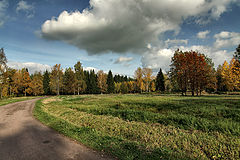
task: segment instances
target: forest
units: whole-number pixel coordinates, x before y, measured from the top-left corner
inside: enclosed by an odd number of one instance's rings
[[[215,69],[212,60],[204,54],[197,51],[184,51],[176,50],[171,60],[170,70],[165,75],[161,68],[155,77],[152,70],[153,69],[138,67],[134,73],[134,77],[130,77],[123,75],[114,75],[110,69],[108,73],[104,73],[101,69],[96,74],[94,70],[84,70],[80,60],[72,67],[62,69],[61,64],[57,64],[52,67],[51,71],[46,70],[44,73],[36,72],[30,75],[27,68],[23,68],[19,70],[7,67],[7,59],[3,47],[0,51],[0,98],[6,97],[23,96],[57,95],[68,95],[91,94],[132,93],[154,92],[169,93],[180,93],[183,95],[191,94],[192,96],[204,93],[223,93],[235,91],[235,92],[240,90],[240,44],[236,49],[236,50],[230,62],[225,61]]]

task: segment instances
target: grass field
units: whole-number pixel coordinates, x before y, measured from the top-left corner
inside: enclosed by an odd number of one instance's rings
[[[35,97],[15,97],[11,98],[8,98],[0,99],[0,106],[7,105],[8,104],[17,102],[27,100],[37,98]]]
[[[51,97],[41,101],[38,101],[34,111],[35,116],[44,123],[67,136],[75,139],[88,146],[97,150],[104,151],[119,159],[239,159],[240,155],[240,96],[214,96],[192,97],[186,97],[165,95],[84,95],[82,96],[69,96]]]

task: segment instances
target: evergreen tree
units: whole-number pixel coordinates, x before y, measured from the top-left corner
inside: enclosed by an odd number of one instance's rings
[[[234,53],[234,57],[239,63],[240,61],[240,43],[239,45],[236,49],[236,52]]]
[[[159,91],[165,91],[165,81],[164,76],[162,72],[162,71],[161,67],[157,75],[156,80],[156,90]]]
[[[47,70],[44,72],[43,79],[43,86],[44,94],[46,95],[50,95],[51,94],[50,87],[50,74]]]
[[[72,69],[70,67],[66,69],[64,74],[63,77],[63,82],[65,94],[73,94],[75,90],[75,87],[74,89],[76,82],[76,78],[74,73]]]
[[[85,76],[82,66],[79,60],[74,66],[76,78],[76,82],[77,92],[79,96],[80,92],[84,92],[86,89],[87,85],[85,79],[84,81],[85,77],[83,76]]]
[[[97,83],[97,76],[94,71],[95,70],[91,70],[90,72],[89,79],[89,92],[90,94],[94,94],[99,93],[99,89]]]
[[[108,88],[107,89],[108,93],[114,93],[114,90],[115,88],[113,76],[111,71],[110,69],[108,73],[107,82]]]

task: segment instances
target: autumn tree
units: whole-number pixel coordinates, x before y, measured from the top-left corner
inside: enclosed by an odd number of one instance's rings
[[[6,77],[7,67],[7,59],[5,55],[4,50],[2,47],[0,50],[0,100],[3,96],[2,93],[4,86],[5,84],[6,86],[6,81],[7,81]]]
[[[82,67],[82,65],[79,60],[74,66],[76,78],[76,85],[78,96],[81,92],[82,93],[86,90],[87,86],[85,79],[84,71]]]
[[[60,95],[60,88],[62,84],[63,72],[61,66],[61,64],[57,64],[53,66],[52,71],[50,75],[50,85],[52,89],[52,91],[58,95]]]
[[[206,89],[206,88],[210,81],[210,79],[209,75],[211,75],[212,68],[212,64],[210,64],[211,61],[203,54],[193,51],[188,52],[184,52],[177,50],[172,58],[171,71],[171,77],[175,79],[176,79],[177,83],[182,92],[182,94],[185,93],[185,95],[188,88],[191,92],[193,97],[195,92],[197,93],[195,94],[201,93],[201,90]]]
[[[156,80],[156,90],[159,91],[165,91],[165,80],[161,67],[157,75]]]
[[[31,89],[32,84],[32,80],[31,79],[27,68],[23,68],[22,71],[22,86],[24,87],[24,91],[23,91],[25,96],[27,96],[27,94],[31,94],[32,92],[32,87]]]
[[[107,78],[107,84],[108,88],[107,86],[107,92],[110,93],[114,93],[114,88],[115,88],[113,76],[111,70],[109,70]]]
[[[150,85],[152,78],[152,69],[148,68],[143,68],[142,71],[143,75],[143,79],[145,83],[145,87],[147,92],[150,92]]]
[[[136,85],[138,89],[138,91],[142,92],[144,90],[143,77],[143,72],[141,68],[139,67],[138,67],[134,74],[136,81]]]
[[[123,94],[124,94],[128,93],[128,86],[126,80],[125,82],[121,82],[120,88],[120,92]]]
[[[107,90],[107,74],[105,74],[101,69],[100,72],[99,70],[97,74],[98,86],[99,88],[101,93],[105,93]]]
[[[35,96],[38,96],[43,94],[44,93],[43,84],[43,77],[41,73],[42,72],[37,72],[33,74],[31,86],[32,90],[32,94]]]

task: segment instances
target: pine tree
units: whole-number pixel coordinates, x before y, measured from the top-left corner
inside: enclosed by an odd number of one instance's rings
[[[46,95],[50,95],[51,94],[50,87],[50,74],[47,70],[44,72],[43,79],[43,84],[44,94]]]
[[[240,61],[240,43],[239,45],[236,49],[236,52],[234,53],[234,57],[239,63]]]
[[[115,88],[113,76],[111,71],[110,69],[108,73],[107,82],[108,88],[107,89],[108,93],[114,93],[114,90]]]
[[[97,76],[94,71],[95,70],[91,70],[89,76],[89,92],[90,94],[94,94],[99,93],[99,89],[97,85]]]
[[[82,66],[82,65],[79,60],[74,66],[76,78],[76,82],[77,92],[79,96],[80,92],[82,93],[86,90],[87,86],[84,72]]]
[[[72,69],[70,67],[66,69],[64,74],[63,77],[64,93],[67,94],[73,94],[74,92],[74,87],[76,86],[73,86],[77,83],[75,82],[76,80],[75,75]]]
[[[162,72],[162,71],[161,67],[157,75],[156,80],[156,90],[159,91],[165,91],[165,80],[164,76]]]

